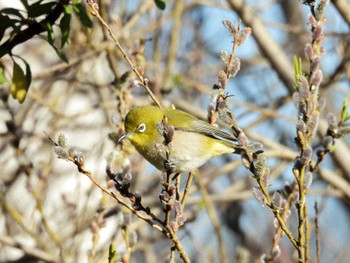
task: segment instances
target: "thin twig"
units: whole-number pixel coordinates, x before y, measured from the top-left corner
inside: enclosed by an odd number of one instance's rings
[[[181,209],[183,210],[189,194],[190,188],[193,178],[195,172],[191,172],[193,171],[189,172],[189,175],[187,180],[186,183],[183,195],[181,199]]]
[[[148,86],[148,80],[142,76],[138,69],[137,68],[133,63],[129,57],[127,53],[121,45],[109,26],[101,16],[97,9],[96,8],[96,4],[92,1],[88,1],[88,5],[90,6],[93,11],[91,12],[100,22],[107,30],[110,36],[114,42],[116,46],[123,55],[123,56],[137,77],[140,81],[140,83],[145,89],[151,98],[159,108],[161,108],[161,104],[160,103],[155,96]]]
[[[310,248],[309,244],[310,238],[310,223],[308,219],[309,218],[308,211],[308,207],[306,203],[305,204],[304,208],[305,222],[305,256],[305,263],[311,262],[310,261],[309,254]]]
[[[203,199],[206,206],[207,212],[210,219],[214,227],[214,230],[216,234],[218,242],[220,257],[220,262],[224,263],[228,262],[227,255],[227,254],[225,250],[225,246],[222,235],[221,231],[221,227],[217,216],[212,202],[210,199],[208,192],[206,188],[203,184],[200,177],[196,175],[196,180],[198,184],[198,186],[202,194]]]
[[[183,1],[175,1],[174,3],[173,18],[174,23],[171,32],[169,48],[167,60],[166,67],[163,77],[162,85],[166,88],[170,81],[174,70],[174,66],[176,62],[176,58],[177,58],[181,27],[182,21],[181,17],[182,18],[184,3]]]
[[[319,224],[318,220],[319,216],[319,213],[318,204],[316,201],[314,206],[315,212],[315,225],[316,243],[316,262],[318,263],[322,262],[320,260],[320,241]]]
[[[114,198],[118,203],[122,205],[128,209],[138,217],[143,220],[150,224],[152,227],[164,233],[164,229],[155,226],[158,226],[154,224],[153,220],[159,223],[160,224],[162,224],[161,220],[159,220],[156,216],[151,213],[147,214],[152,218],[152,220],[142,214],[131,206],[126,203],[122,200],[120,198],[116,193],[112,192],[111,192],[105,188],[92,176],[91,172],[87,170],[83,167],[78,167],[79,171],[85,175],[99,188],[105,193],[110,196]],[[75,163],[74,159],[71,157],[69,157],[68,160],[73,162]]]
[[[169,234],[169,236],[173,242],[176,249],[179,252],[180,256],[185,263],[190,263],[190,261],[183,247],[176,234],[170,226],[171,225],[167,225],[166,228]]]

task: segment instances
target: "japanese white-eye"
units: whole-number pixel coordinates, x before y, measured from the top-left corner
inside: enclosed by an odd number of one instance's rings
[[[202,165],[210,158],[234,152],[241,152],[242,148],[236,144],[237,138],[183,111],[169,108],[163,109],[153,106],[138,106],[129,111],[125,118],[125,132],[118,141],[119,142],[127,137],[140,154],[147,160],[157,168],[162,171],[166,171],[165,164],[171,162],[171,171],[175,173],[179,173],[196,169]],[[165,137],[163,130],[168,128],[172,131],[168,138]],[[166,123],[162,120],[166,117]]]

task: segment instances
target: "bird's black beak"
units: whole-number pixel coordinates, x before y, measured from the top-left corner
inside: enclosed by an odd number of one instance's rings
[[[118,139],[117,143],[119,144],[119,143],[130,135],[131,135],[131,132],[127,132],[123,133],[123,135]]]

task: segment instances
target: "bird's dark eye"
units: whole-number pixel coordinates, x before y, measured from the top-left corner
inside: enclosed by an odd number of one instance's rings
[[[146,129],[146,125],[143,123],[141,123],[138,127],[138,129],[137,127],[138,132],[143,133]]]

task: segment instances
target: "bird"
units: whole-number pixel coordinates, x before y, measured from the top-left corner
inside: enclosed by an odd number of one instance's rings
[[[177,109],[167,108],[160,108],[156,106],[148,105],[144,106],[137,106],[131,109],[125,117],[124,123],[125,131],[118,141],[118,143],[127,138],[135,148],[143,157],[160,171],[166,171],[171,167],[171,173],[179,173],[192,171],[200,167],[211,158],[231,153],[240,153],[243,149],[237,142],[237,138],[204,121],[199,119],[188,113]],[[164,133],[164,129],[168,131],[168,135]]]

